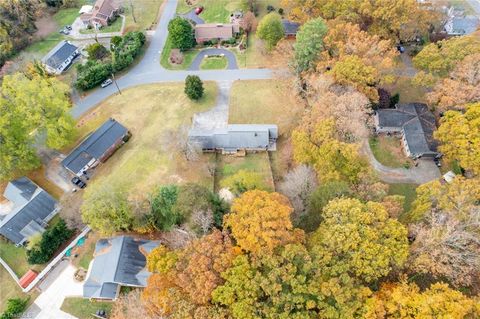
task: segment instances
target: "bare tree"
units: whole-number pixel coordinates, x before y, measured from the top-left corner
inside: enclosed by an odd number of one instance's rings
[[[202,152],[202,148],[199,142],[194,140],[190,139],[188,135],[189,128],[187,125],[183,125],[177,130],[169,130],[165,131],[160,141],[164,148],[165,152],[173,156],[176,152],[180,152],[184,156],[187,161],[198,161]]]
[[[294,219],[297,219],[305,213],[308,204],[309,196],[317,187],[317,179],[315,171],[310,166],[304,165],[299,165],[287,173],[283,182],[279,186],[279,191],[288,197],[290,200],[294,209]]]
[[[213,218],[213,213],[211,209],[206,209],[208,210],[196,210],[192,213],[191,222],[193,223],[192,227],[199,229],[203,235],[207,234],[211,229],[214,221]]]
[[[257,20],[253,12],[249,11],[243,16],[243,17],[240,23],[240,25],[248,35],[251,32],[255,31],[255,30],[257,26]]]
[[[112,312],[111,319],[131,319],[135,318],[148,319],[153,319],[147,312],[147,308],[141,296],[141,290],[135,289],[126,294],[121,294],[115,303]]]
[[[196,238],[195,234],[181,227],[176,227],[171,230],[172,231],[161,233],[161,239],[164,244],[171,249],[179,249],[184,247],[191,241]]]

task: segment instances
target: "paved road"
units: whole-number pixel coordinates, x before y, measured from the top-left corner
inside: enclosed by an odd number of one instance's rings
[[[220,81],[228,81],[252,79],[268,79],[273,77],[273,71],[268,69],[215,70],[207,71],[172,71],[164,69],[160,64],[159,59],[168,35],[168,23],[175,15],[177,4],[177,0],[167,0],[163,5],[163,11],[161,17],[154,34],[150,39],[150,43],[141,61],[126,74],[116,80],[121,90],[142,84],[185,81],[184,80],[188,74],[197,74],[203,80]],[[74,118],[78,118],[83,114],[110,96],[117,93],[116,85],[110,85],[109,87],[95,90],[86,97],[75,102],[71,112]]]
[[[199,70],[202,61],[206,56],[213,55],[224,55],[228,62],[227,69],[230,70],[238,69],[238,67],[236,57],[234,53],[226,49],[210,48],[211,49],[207,49],[200,51],[191,64],[189,68],[190,71],[197,70]]]
[[[203,19],[198,16],[195,12],[195,9],[193,9],[188,12],[189,13],[184,14],[180,14],[180,16],[186,19],[188,19],[192,21],[196,24],[203,24],[205,23]]]

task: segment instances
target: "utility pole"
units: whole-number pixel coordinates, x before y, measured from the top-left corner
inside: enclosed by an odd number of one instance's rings
[[[113,72],[112,71],[111,75],[117,89],[119,94],[121,95],[122,94],[120,89],[118,85]]]
[[[134,8],[132,0],[130,0],[130,4],[132,17],[134,21],[134,23],[136,23],[136,19],[134,13]]]

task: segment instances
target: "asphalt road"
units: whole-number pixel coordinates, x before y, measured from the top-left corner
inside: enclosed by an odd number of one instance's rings
[[[224,55],[228,62],[227,69],[230,70],[238,69],[236,58],[234,53],[226,49],[225,49],[209,48],[211,49],[206,49],[199,52],[197,56],[194,59],[189,68],[190,71],[197,70],[201,69],[200,68],[201,63],[204,58],[209,55]]]
[[[202,80],[219,81],[217,82],[240,80],[268,79],[273,77],[273,71],[269,69],[245,69],[223,70],[195,71],[172,71],[164,69],[160,64],[160,56],[165,44],[168,34],[168,23],[175,15],[177,4],[177,0],[167,0],[164,5],[162,14],[154,34],[150,39],[149,45],[141,61],[127,73],[116,80],[120,90],[144,84],[184,81],[187,75],[193,74],[198,75]],[[107,98],[115,94],[118,94],[116,86],[113,84],[103,89],[99,88],[92,92],[84,98],[76,100],[70,112],[74,118],[78,118],[86,112]]]

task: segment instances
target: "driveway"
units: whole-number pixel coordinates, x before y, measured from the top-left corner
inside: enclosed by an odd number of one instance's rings
[[[74,275],[76,268],[67,261],[62,261],[48,276],[45,282],[40,285],[42,292],[31,307],[27,311],[28,318],[43,319],[74,319],[77,318],[60,310],[60,308],[64,301],[65,297],[77,296],[78,297],[83,295],[83,283],[77,282],[74,279]]]
[[[183,14],[178,15],[183,18],[188,19],[192,21],[196,24],[203,24],[205,23],[203,19],[199,17],[200,16],[195,13],[195,9],[193,9],[188,12],[189,13]]]
[[[219,83],[219,94],[217,98],[216,105],[214,108],[208,111],[194,114],[192,126],[192,129],[203,131],[208,131],[212,130],[216,128],[221,128],[226,127],[228,123],[229,109],[229,102],[230,90],[232,85],[232,81],[223,81]]]
[[[237,61],[235,55],[230,51],[225,49],[209,48],[211,49],[207,49],[200,51],[191,64],[189,68],[190,71],[197,70],[201,69],[200,68],[201,63],[204,58],[211,55],[218,56],[218,55],[222,55],[226,58],[228,63],[227,68],[229,70],[239,69],[238,68]]]
[[[432,160],[424,159],[418,160],[418,166],[409,169],[388,167],[378,162],[371,151],[368,141],[365,141],[362,145],[361,152],[366,155],[371,165],[375,170],[381,180],[387,183],[404,183],[423,184],[441,177],[440,170]]]

